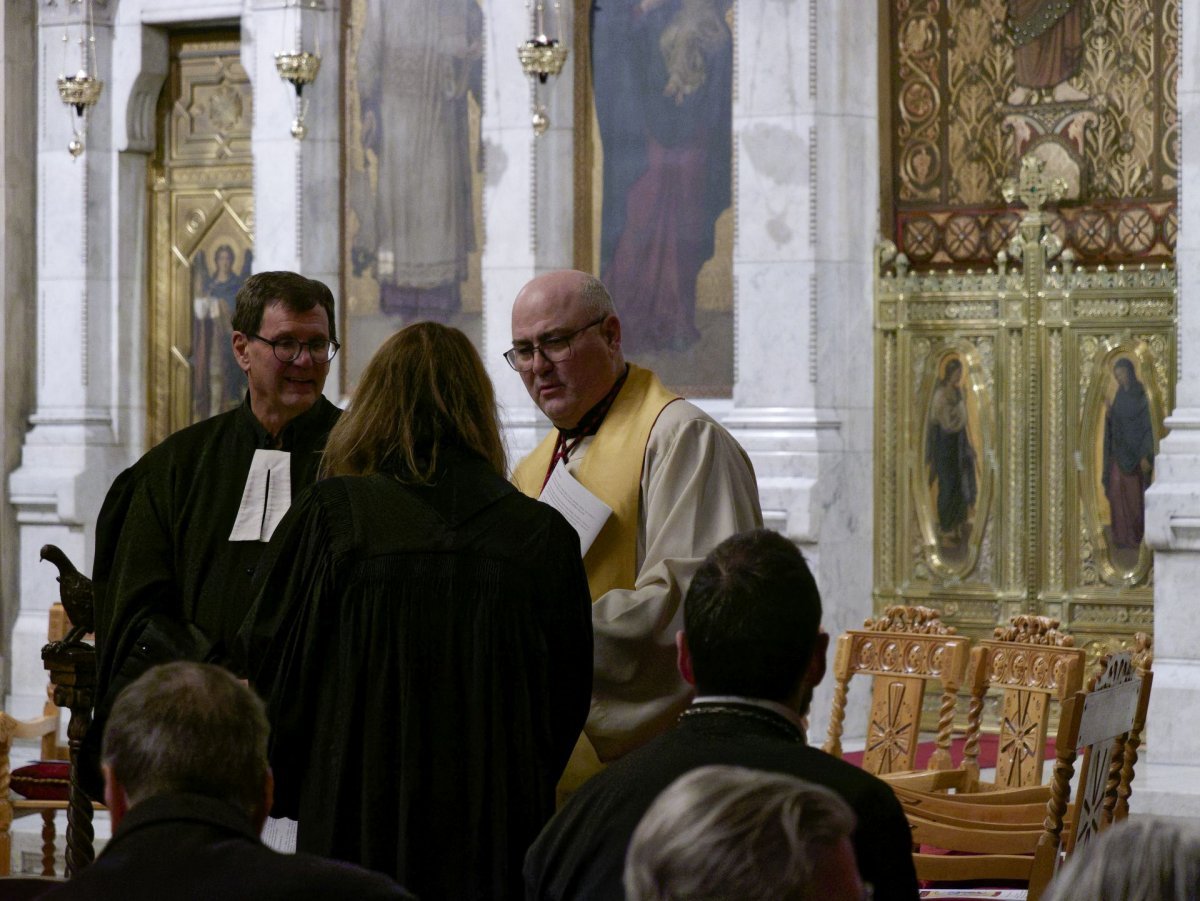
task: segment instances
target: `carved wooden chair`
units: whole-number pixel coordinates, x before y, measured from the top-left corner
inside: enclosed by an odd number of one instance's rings
[[[933,774],[918,774],[891,781],[894,787],[922,791],[974,792],[1044,786],[1042,776],[1052,701],[1063,702],[1082,688],[1085,650],[1074,647],[1073,637],[1059,630],[1059,621],[1048,617],[1025,615],[1014,617],[1009,626],[995,628],[994,639],[978,641],[971,650],[966,682],[970,695],[962,765]],[[995,783],[980,783],[979,753],[983,704],[988,690],[993,687],[1001,689],[1001,709]],[[1033,792],[1026,797],[1030,801],[1046,797]]]
[[[1007,880],[1029,881],[1028,899],[1038,899],[1056,871],[1063,855],[1085,844],[1123,815],[1117,811],[1120,800],[1128,801],[1134,772],[1134,747],[1144,723],[1151,684],[1148,638],[1136,653],[1123,652],[1105,657],[1086,691],[1077,691],[1064,700],[1057,737],[1055,765],[1045,805],[1028,804],[1029,788],[932,799],[917,809],[902,798],[919,851],[913,855],[919,879],[936,882]],[[1078,748],[1084,749],[1078,795],[1067,816]],[[1004,803],[1005,795],[1018,799],[1015,803]],[[932,854],[928,846],[941,850]]]
[[[48,697],[41,716],[28,720],[18,720],[7,713],[0,712],[0,877],[11,874],[11,826],[13,819],[38,813],[42,818],[42,875],[55,876],[56,813],[67,808],[65,776],[46,773],[13,779],[10,757],[14,740],[40,740],[40,760],[44,762],[65,761],[69,758],[68,749],[59,741],[60,709],[52,700],[53,686],[48,686]],[[49,611],[48,641],[61,641],[67,635],[70,624],[62,605],[55,603]],[[31,797],[20,796],[14,790],[14,780],[17,788]]]
[[[94,810],[103,808],[89,799],[78,781],[77,754],[91,719],[96,677],[96,649],[81,639],[92,631],[94,619],[94,594],[92,581],[78,571],[60,548],[46,544],[39,555],[57,566],[61,602],[50,607],[47,644],[42,649],[41,658],[50,675],[49,698],[40,717],[24,722],[0,712],[0,876],[11,873],[11,826],[13,818],[37,812],[43,816],[42,875],[54,876],[55,846],[55,814],[60,810],[67,810],[66,861],[65,874],[70,878],[94,858],[92,817]],[[42,762],[33,768],[11,771],[10,760],[13,740],[40,738]],[[59,742],[59,724],[63,709],[68,711],[67,746]],[[19,789],[26,797],[13,798],[13,789]]]
[[[841,758],[846,698],[849,680],[856,675],[872,676],[873,688],[863,768],[879,776],[911,771],[915,768],[923,699],[928,681],[941,684],[941,703],[935,749],[929,763],[930,770],[952,767],[950,748],[956,697],[967,664],[970,641],[942,623],[939,611],[925,607],[889,606],[882,617],[866,620],[863,630],[850,630],[837,639],[833,669],[835,678],[834,698],[825,751]]]

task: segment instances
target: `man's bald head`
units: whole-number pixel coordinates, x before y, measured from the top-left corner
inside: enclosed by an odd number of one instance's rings
[[[558,270],[535,277],[518,294],[512,313],[512,345],[526,360],[526,364],[517,363],[523,382],[535,402],[558,428],[573,428],[588,410],[604,398],[625,368],[621,347],[621,328],[612,300],[603,284],[591,274],[574,270]],[[540,348],[550,341],[552,357],[563,353],[560,339],[569,339],[569,354],[558,361],[550,361]],[[519,366],[528,364],[529,368],[522,371]]]

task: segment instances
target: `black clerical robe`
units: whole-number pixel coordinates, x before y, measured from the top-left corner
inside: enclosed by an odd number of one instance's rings
[[[153,617],[195,625],[211,645],[201,656],[224,662],[226,644],[232,639],[250,607],[250,579],[267,544],[259,541],[229,541],[255,450],[275,447],[272,438],[253,415],[248,400],[239,408],[181,430],[163,441],[117,477],[106,497],[98,519],[93,577],[95,586],[98,663],[97,711],[86,741],[82,774],[94,798],[100,795],[98,756],[102,731],[112,700],[110,688]],[[277,449],[290,452],[290,475],[293,499],[315,480],[326,437],[341,411],[322,396],[313,407],[284,426]]]
[[[835,791],[851,806],[858,820],[852,839],[861,878],[873,884],[875,899],[915,900],[918,894],[909,826],[895,794],[881,779],[808,745],[799,729],[784,717],[760,706],[732,703],[711,703],[700,699],[683,713],[674,729],[620,759],[583,785],[552,820],[529,850],[525,865],[526,898],[559,901],[620,901],[624,896],[622,879],[627,848],[640,819],[659,794],[680,776],[705,765],[732,765],[792,775]]]
[[[257,600],[239,641],[253,685],[267,698],[272,727],[271,761],[276,779],[275,814],[298,818],[298,850],[356,862],[392,875],[422,898],[519,898],[523,852],[553,812],[555,786],[589,710],[592,663],[590,598],[577,535],[558,512],[517,492],[478,457],[453,454],[430,487],[407,485],[387,474],[321,481],[298,500],[279,527],[256,577]]]

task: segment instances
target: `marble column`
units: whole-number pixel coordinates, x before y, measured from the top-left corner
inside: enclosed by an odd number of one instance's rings
[[[255,226],[254,231],[255,271],[293,270],[326,283],[335,292],[341,318],[339,221],[340,215],[340,6],[338,0],[254,0],[242,21],[242,62],[253,86],[255,105],[253,130]],[[322,66],[314,82],[304,87],[306,136],[298,141],[290,133],[298,106],[294,88],[277,74],[274,53],[287,50],[319,51]],[[340,396],[339,367],[332,365],[324,394],[336,401]]]
[[[0,220],[6,224],[0,242],[0,391],[4,414],[0,437],[0,457],[6,474],[19,464],[23,437],[34,398],[33,368],[36,328],[36,295],[35,194],[30,188],[36,178],[36,83],[27,74],[37,70],[36,11],[32,4],[6,4],[0,8],[0,124]],[[0,622],[6,642],[10,641],[19,606],[19,530],[6,482],[0,491]],[[0,673],[7,671],[7,644],[0,660]]]
[[[37,342],[33,366],[37,400],[22,450],[20,467],[10,475],[9,490],[19,525],[20,607],[14,629],[10,710],[20,716],[38,711],[44,701],[46,678],[37,652],[46,636],[46,611],[58,595],[50,566],[38,563],[38,549],[48,541],[59,545],[84,568],[91,556],[90,528],[107,483],[95,474],[107,471],[120,437],[114,402],[114,377],[122,362],[121,347],[115,343],[114,238],[117,219],[112,187],[119,171],[113,124],[113,93],[109,85],[91,112],[84,153],[76,160],[67,152],[74,116],[60,100],[53,80],[61,73],[80,69],[79,10],[70,4],[39,4],[38,38],[37,223]],[[95,53],[98,72],[112,72],[114,32],[110,6],[95,8]]]
[[[734,406],[723,419],[755,460],[766,522],[798,542],[808,554],[824,599],[824,626],[832,635],[859,625],[872,609],[872,251],[877,235],[879,201],[876,19],[835,0],[780,3],[775,0],[743,0],[736,5],[737,74],[733,121],[736,162],[736,227],[734,252],[736,363]],[[826,684],[813,699],[810,734],[815,744],[824,739],[832,691]],[[847,712],[848,736],[865,729],[865,706],[856,694]]]
[[[1200,142],[1182,140],[1179,195],[1180,223],[1176,250],[1179,320],[1179,376],[1176,388],[1176,407],[1165,422],[1171,433],[1162,441],[1155,462],[1155,482],[1146,495],[1146,540],[1154,549],[1154,628],[1155,644],[1154,681],[1147,727],[1146,758],[1151,766],[1139,769],[1131,802],[1134,811],[1200,817],[1200,737],[1189,714],[1200,708],[1200,618],[1195,614],[1193,590],[1200,567],[1200,356],[1200,210],[1191,193],[1200,185]],[[1200,50],[1200,8],[1194,3],[1182,3],[1178,103],[1181,132],[1188,133],[1200,119],[1200,73],[1190,49]]]
[[[501,405],[510,462],[514,463],[531,450],[549,425],[527,394],[518,375],[503,361],[501,354],[511,346],[511,308],[520,287],[540,272],[573,266],[574,154],[573,112],[574,56],[570,56],[561,74],[537,88],[537,100],[546,106],[551,127],[538,138],[531,127],[534,84],[523,72],[517,58],[517,47],[533,35],[533,25],[522,4],[513,0],[508,8],[485,6],[486,37],[482,137],[484,148],[484,247],[481,266],[484,291],[483,356]],[[572,34],[571,3],[563,3],[562,36]]]

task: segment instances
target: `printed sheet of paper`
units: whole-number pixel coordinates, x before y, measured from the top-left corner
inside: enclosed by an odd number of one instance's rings
[[[601,529],[612,513],[611,508],[582,485],[560,464],[555,467],[539,498],[543,502],[553,507],[561,513],[579,534],[582,554],[586,554]]]
[[[290,469],[290,453],[276,450],[258,449],[254,454],[247,477],[241,502],[229,541],[256,541],[267,542],[290,506],[291,500]]]
[[[268,817],[264,825],[261,835],[262,842],[268,847],[280,853],[295,853],[297,840],[298,821],[285,818],[276,818]]]

